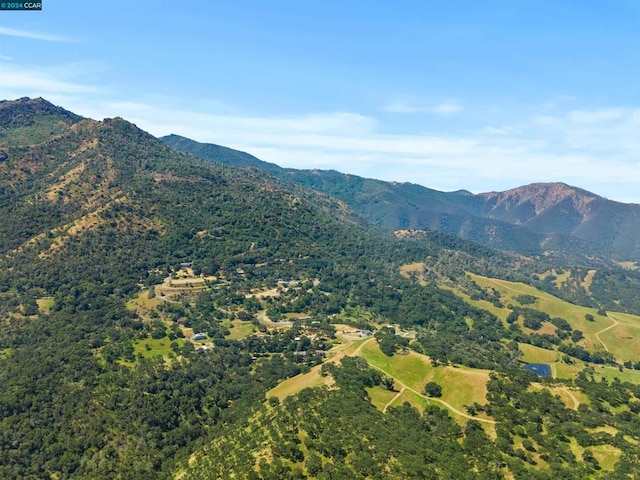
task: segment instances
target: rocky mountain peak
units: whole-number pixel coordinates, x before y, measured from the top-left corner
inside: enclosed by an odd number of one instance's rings
[[[539,215],[560,204],[570,205],[579,213],[585,217],[588,213],[588,207],[595,200],[601,197],[587,191],[559,182],[552,183],[535,183],[519,187],[502,192],[486,192],[479,195],[492,204],[493,209],[507,211],[525,205],[530,206],[533,214]]]

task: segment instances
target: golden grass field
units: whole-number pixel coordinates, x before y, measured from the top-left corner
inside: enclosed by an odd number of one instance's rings
[[[126,306],[129,310],[146,312],[152,309],[156,308],[163,303],[163,300],[157,296],[149,298],[149,290],[144,290],[139,293],[137,297],[127,302]]]
[[[606,471],[610,471],[614,469],[615,464],[617,463],[621,456],[621,450],[613,445],[597,445],[595,446],[589,447],[602,469]]]
[[[598,270],[592,269],[590,270],[589,270],[582,283],[583,289],[584,287],[586,291],[590,291],[590,288],[594,277],[597,271]]]
[[[345,356],[361,355],[375,368],[394,379],[396,392],[392,392],[378,386],[368,390],[372,403],[381,410],[387,407],[402,405],[405,401],[422,411],[428,401],[432,401],[439,406],[448,408],[462,424],[468,420],[465,407],[476,402],[480,404],[486,403],[486,387],[489,377],[489,371],[461,367],[443,366],[433,367],[427,357],[412,351],[388,357],[381,352],[375,339],[371,337],[363,340],[348,340],[330,351],[328,361],[336,362]],[[326,385],[330,378],[321,376],[320,371],[321,365],[312,368],[310,372],[293,377],[282,382],[267,393],[266,398],[274,396],[281,400],[304,389]],[[438,399],[427,399],[423,394],[425,385],[431,381],[435,381],[443,387],[443,396]],[[481,413],[477,419],[488,421],[488,417]]]
[[[280,401],[289,396],[294,395],[306,388],[312,388],[326,385],[330,377],[323,377],[320,373],[320,365],[312,368],[309,372],[295,376],[285,380],[266,393],[266,398],[277,397]]]
[[[609,312],[608,316],[617,323],[612,328],[602,331],[598,334],[599,340],[606,345],[609,350],[618,358],[635,362],[640,361],[640,317],[628,314],[615,312]]]
[[[391,357],[386,356],[379,348],[377,342],[370,342],[362,350],[361,354],[372,365],[387,373],[391,377],[396,378],[409,387],[421,393],[428,382],[434,381],[443,387],[443,396],[440,398],[464,412],[464,406],[477,402],[481,404],[485,403],[486,391],[486,385],[489,379],[489,371],[462,367],[443,366],[433,367],[426,356],[409,350],[406,355],[398,354]]]
[[[329,377],[322,377],[320,373],[321,365],[317,365],[308,372],[285,380],[266,393],[267,398],[274,396],[281,400],[291,395],[296,394],[305,388],[312,388],[328,384],[332,379]],[[371,338],[360,340],[347,340],[335,346],[327,352],[327,359],[325,363],[330,361],[336,363],[342,358],[346,356],[352,356],[356,354],[363,343],[374,339]],[[354,328],[344,325],[335,325],[342,330]]]
[[[548,314],[552,317],[562,317],[570,323],[573,329],[582,331],[585,337],[579,344],[591,351],[606,350],[612,353],[617,360],[621,362],[626,360],[635,361],[640,361],[640,316],[625,314],[617,312],[609,312],[606,317],[598,315],[595,309],[572,304],[525,284],[489,278],[473,274],[468,275],[483,288],[491,287],[499,291],[505,304],[512,303],[517,306],[516,296],[523,294],[531,295],[537,298],[535,308]],[[499,309],[485,301],[469,302],[481,308],[485,308],[504,319],[508,313],[508,309]],[[592,315],[596,321],[588,321],[585,317],[586,313]]]
[[[398,407],[404,404],[405,402],[408,403],[421,413],[423,413],[428,402],[421,396],[410,390],[405,390],[393,400],[393,402],[388,406],[393,407]]]
[[[372,404],[378,409],[382,411],[398,394],[398,391],[390,391],[383,387],[379,386],[371,387],[366,389],[369,396]]]
[[[528,344],[520,343],[519,348],[523,353],[522,360],[527,363],[540,363],[553,364],[560,361],[562,356],[560,352],[550,350]]]

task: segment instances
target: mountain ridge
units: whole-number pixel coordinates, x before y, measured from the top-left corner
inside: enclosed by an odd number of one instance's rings
[[[566,254],[577,252],[587,255],[613,256],[621,260],[640,261],[640,205],[612,201],[583,189],[558,182],[534,183],[505,191],[474,194],[466,191],[443,192],[407,182],[389,182],[340,173],[334,170],[302,170],[287,168],[264,162],[246,153],[211,144],[205,144],[175,135],[160,138],[169,145],[208,161],[214,161],[233,166],[260,168],[278,177],[331,195],[343,201],[369,222],[393,230],[420,229],[440,231],[492,247],[528,254],[547,254],[550,250]]]
[[[54,116],[60,120],[65,120],[70,123],[76,123],[84,118],[81,116],[55,105],[41,97],[33,99],[25,97],[15,100],[4,100],[0,101],[0,127],[14,126],[18,126],[26,124],[32,124],[37,115],[43,115]]]

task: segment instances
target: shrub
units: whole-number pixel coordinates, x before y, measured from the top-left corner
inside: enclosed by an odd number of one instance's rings
[[[429,382],[425,387],[425,394],[431,397],[441,397],[442,395],[442,387],[438,384],[435,382]]]

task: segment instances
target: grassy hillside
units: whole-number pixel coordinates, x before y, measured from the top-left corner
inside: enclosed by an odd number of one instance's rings
[[[578,330],[584,333],[584,339],[580,341],[585,348],[591,351],[606,351],[612,353],[621,364],[627,361],[636,362],[640,360],[640,346],[638,342],[640,330],[640,316],[613,312],[608,312],[604,315],[600,315],[597,310],[579,306],[567,302],[527,285],[470,274],[471,278],[483,288],[490,288],[500,292],[503,304],[518,304],[518,298],[522,295],[529,295],[535,299],[533,305],[535,309],[545,312],[551,317],[560,317],[568,321],[573,330]],[[503,308],[500,316],[504,317],[509,308]]]
[[[448,409],[458,419],[463,423],[472,417],[466,412],[466,407],[475,403],[484,403],[489,372],[485,370],[446,366],[433,366],[427,357],[412,351],[390,357],[383,354],[374,339],[354,341],[346,339],[346,349],[344,344],[336,349],[337,357],[330,353],[329,360],[335,363],[346,356],[362,356],[371,366],[395,381],[394,391],[385,390],[381,387],[374,387],[369,391],[373,403],[383,411],[385,407],[402,405],[407,396],[411,403],[423,410],[425,405],[431,402]],[[284,381],[267,393],[267,398],[274,397],[283,400],[289,396],[297,394],[304,389],[330,384],[330,379],[321,375],[321,364],[310,371]],[[425,385],[432,380],[444,386],[442,397],[431,399],[424,393]],[[487,418],[482,415],[476,418]]]
[[[447,404],[446,397],[426,398],[395,377],[395,390],[385,389],[375,362],[380,353],[371,340],[365,340],[362,355],[374,359],[369,364],[362,358],[342,358],[340,366],[332,364],[322,370],[329,386],[310,385],[279,399],[271,397],[239,430],[222,425],[217,437],[189,460],[176,478],[209,479],[226,475],[250,478],[322,478],[338,474],[346,478],[424,478],[425,473],[437,478],[511,478],[554,478],[560,475],[569,478],[631,478],[637,464],[633,456],[638,442],[630,423],[612,420],[611,414],[600,418],[591,404],[606,408],[595,391],[562,383],[531,382],[523,377],[515,381],[499,376],[484,375],[482,382],[488,402],[480,406],[496,418],[485,433],[479,420],[488,423],[482,416],[464,420],[462,429],[438,405]],[[465,388],[465,379],[481,372],[465,371],[454,380],[451,376],[452,369],[440,367],[432,378],[438,378],[446,388]],[[390,371],[410,364],[407,382],[419,370],[425,368],[397,354],[387,361],[379,359]],[[592,426],[586,428],[576,421],[578,411],[591,417]],[[613,417],[631,419],[623,406]],[[614,383],[609,390],[618,395],[626,388]],[[437,443],[425,442],[424,433]],[[614,445],[610,443],[614,435],[620,440]]]

